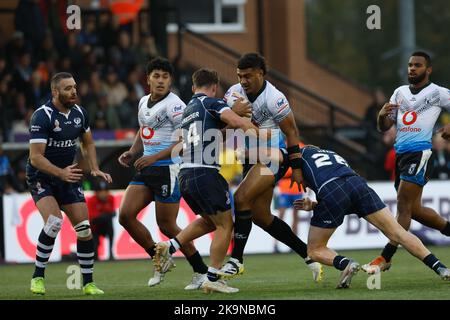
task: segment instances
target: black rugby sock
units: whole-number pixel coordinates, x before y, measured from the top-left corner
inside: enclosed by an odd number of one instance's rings
[[[387,261],[385,262],[390,262],[393,256],[396,252],[397,250],[397,246],[391,245],[393,244],[388,243],[383,250],[381,254],[381,256]]]
[[[194,272],[202,274],[206,274],[208,271],[208,267],[204,262],[198,251],[197,250],[194,254],[189,257],[186,257],[189,263],[192,267]]]
[[[252,228],[251,211],[249,210],[242,211],[235,211],[234,235],[233,236],[234,244],[232,252],[231,257],[238,259],[240,263],[243,263],[243,253],[250,233]]]
[[[439,274],[439,269],[442,268],[447,268],[432,254],[430,254],[424,258],[423,261],[426,265],[438,274]]]
[[[335,268],[341,271],[342,271],[346,268],[350,261],[347,257],[339,255],[337,255],[333,260],[333,264]]]
[[[287,223],[275,216],[272,223],[265,231],[269,233],[274,238],[288,246],[303,258],[307,258],[307,246],[298,236],[294,234],[292,230]]]

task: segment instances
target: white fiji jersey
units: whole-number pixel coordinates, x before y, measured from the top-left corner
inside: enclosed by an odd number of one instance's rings
[[[265,80],[265,88],[252,104],[252,122],[261,129],[272,129],[272,137],[271,145],[274,146],[274,143],[278,143],[279,148],[285,147],[284,138],[279,127],[279,123],[287,117],[291,111],[289,103],[284,94],[275,87],[269,81]],[[242,86],[238,83],[229,88],[224,97],[224,99],[230,107],[231,107],[240,95],[245,97],[248,101],[248,98]],[[274,134],[273,130],[277,130],[278,136]],[[235,91],[239,94],[234,95]]]
[[[390,100],[391,103],[399,104],[399,108],[396,117],[397,136],[396,137],[395,149],[398,154],[409,152],[421,151],[431,149],[432,145],[431,141],[433,133],[433,129],[436,122],[442,109],[450,110],[450,91],[433,83],[431,83],[416,94],[412,93],[408,85],[401,86],[395,90]]]
[[[178,140],[174,132],[181,127],[182,114],[186,106],[185,104],[178,96],[171,92],[166,97],[149,108],[148,106],[150,95],[147,95],[141,98],[139,102],[138,120],[141,128],[141,135],[144,151],[144,155],[153,155],[169,147]],[[152,165],[158,166],[174,164],[171,158],[165,160],[161,160]]]

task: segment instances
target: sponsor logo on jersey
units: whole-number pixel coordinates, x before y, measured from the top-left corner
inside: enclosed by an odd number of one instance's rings
[[[416,163],[412,163],[414,164],[411,164],[408,170],[408,174],[413,175],[417,164]]]
[[[40,194],[46,191],[41,185],[40,182],[37,182],[36,184],[37,194]]]
[[[421,132],[422,130],[421,128],[413,127],[404,127],[399,130],[401,132]]]
[[[49,138],[47,146],[52,147],[61,147],[63,148],[68,147],[72,147],[76,145],[76,140],[54,140],[53,138]]]
[[[31,132],[35,132],[40,130],[41,128],[41,126],[35,125],[31,125],[31,130],[30,128]]]
[[[283,98],[279,98],[276,103],[278,108],[281,108],[282,107],[287,103],[285,99],[282,97]]]
[[[161,192],[163,197],[167,197],[168,195],[168,185],[162,185],[161,188]]]
[[[55,132],[60,132],[62,130],[60,126],[60,124],[58,120],[55,120],[54,124],[55,128],[52,130]]]
[[[182,120],[182,125],[194,119],[199,117],[200,116],[199,112],[196,112],[188,116]]]
[[[281,112],[288,107],[288,103],[284,97],[282,97],[278,99],[276,103],[277,109],[277,113],[279,113]]]
[[[161,142],[157,141],[144,141],[143,144],[147,146],[156,146],[161,145]]]
[[[77,128],[81,127],[81,118],[78,117],[74,119],[75,127]]]
[[[403,115],[402,120],[404,125],[411,125],[415,123],[417,119],[417,113],[414,111],[408,111]]]
[[[143,128],[142,126],[141,135],[142,139],[150,140],[154,135],[154,130],[152,128],[145,126]]]
[[[180,112],[182,112],[182,105],[178,105],[174,107],[172,111],[175,113]]]

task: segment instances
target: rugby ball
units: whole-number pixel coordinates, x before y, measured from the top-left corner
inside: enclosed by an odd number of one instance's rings
[[[232,108],[234,104],[239,98],[243,98],[244,103],[245,102],[249,102],[247,98],[243,95],[240,93],[236,91],[233,91],[231,94],[227,95],[226,100],[227,103],[230,108]],[[250,119],[251,119],[251,115],[250,117],[246,117]]]

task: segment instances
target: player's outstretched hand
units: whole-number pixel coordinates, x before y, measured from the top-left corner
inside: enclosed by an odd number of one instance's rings
[[[128,151],[126,151],[120,155],[118,159],[119,163],[123,166],[125,167],[129,167],[130,166],[130,162],[133,157],[133,156],[132,152]]]
[[[71,165],[70,165],[62,169],[62,174],[60,175],[60,179],[66,182],[73,183],[77,182],[81,180],[83,176],[82,169],[75,167],[79,164],[76,163]]]
[[[306,198],[298,199],[294,201],[294,207],[296,210],[311,211],[313,208],[313,203],[311,199],[307,197]]]
[[[137,170],[141,170],[146,167],[151,165],[157,161],[157,160],[153,155],[149,155],[147,156],[143,156],[138,159],[134,164],[134,165]]]
[[[243,117],[251,118],[252,116],[252,109],[251,104],[248,100],[243,97],[240,97],[235,101],[233,105],[232,110],[233,111],[240,116]]]
[[[442,138],[444,138],[446,140],[450,140],[450,124],[447,124],[447,125],[443,127],[438,130],[438,133],[441,133]]]
[[[398,104],[387,103],[386,102],[380,111],[379,115],[384,117],[393,115],[396,111],[399,106]]]
[[[301,169],[293,169],[292,171],[290,188],[296,183],[300,191],[302,189],[303,179],[303,175]]]
[[[100,177],[106,181],[106,182],[111,183],[112,183],[112,176],[111,178],[110,174],[100,171],[102,170],[96,169],[98,170],[91,170],[91,175],[94,177]]]

